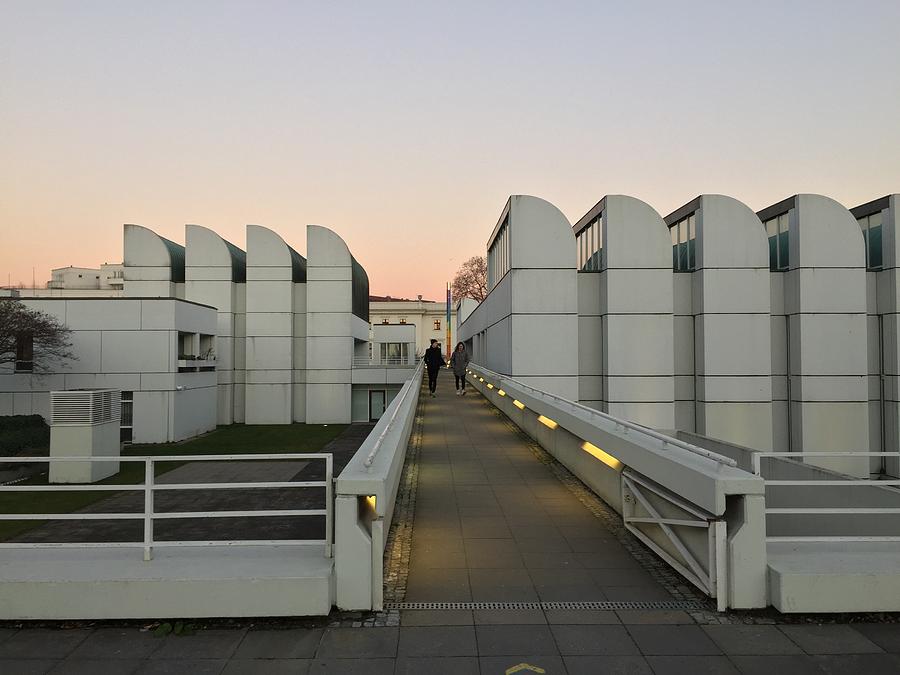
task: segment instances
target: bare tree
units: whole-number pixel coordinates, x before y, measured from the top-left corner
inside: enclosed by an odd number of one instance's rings
[[[485,256],[475,256],[463,262],[456,274],[452,283],[452,291],[455,298],[469,297],[479,302],[483,301],[487,295],[487,266]]]
[[[15,299],[0,299],[0,365],[14,363],[19,371],[45,373],[57,368],[66,361],[77,358],[72,350],[71,335],[72,331],[55,317],[38,310],[32,309]]]

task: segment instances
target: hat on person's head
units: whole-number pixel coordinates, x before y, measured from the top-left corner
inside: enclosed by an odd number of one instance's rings
[[[433,345],[438,342],[436,339],[431,339],[430,342],[431,345]]]

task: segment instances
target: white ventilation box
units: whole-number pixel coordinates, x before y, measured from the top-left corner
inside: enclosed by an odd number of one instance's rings
[[[54,461],[50,463],[49,483],[94,483],[119,472],[121,394],[120,390],[104,389],[81,389],[51,392],[51,433],[50,454],[51,458],[64,457],[113,457],[115,461]]]

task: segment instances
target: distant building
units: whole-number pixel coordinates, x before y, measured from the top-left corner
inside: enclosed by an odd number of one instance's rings
[[[124,288],[124,265],[104,263],[98,268],[87,268],[70,266],[53,269],[51,273],[51,279],[47,284],[47,289],[76,291],[93,290],[109,291],[113,294],[122,292]]]
[[[431,339],[437,339],[442,345],[442,350],[447,353],[447,336],[446,303],[422,299],[421,294],[414,300],[373,295],[369,297],[370,305],[370,321],[373,327],[377,325],[406,324],[415,326],[415,350],[417,355],[422,355],[429,346]],[[456,329],[456,309],[451,307],[451,350],[455,343]]]

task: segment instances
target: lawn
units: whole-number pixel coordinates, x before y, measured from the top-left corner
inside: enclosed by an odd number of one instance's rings
[[[293,424],[289,425],[232,425],[219,427],[213,432],[191,440],[177,443],[137,445],[130,446],[123,452],[122,456],[156,456],[237,454],[298,453],[318,452],[345,430],[347,425],[315,425]],[[80,492],[0,492],[0,513],[70,513],[118,492],[84,491]],[[142,484],[144,479],[144,464],[139,462],[123,462],[119,473],[101,482],[101,484]],[[47,521],[0,521],[0,542],[9,539],[41,525]],[[157,463],[155,474],[158,476],[184,464],[177,460]],[[23,481],[20,485],[47,485],[47,475],[42,475]]]

